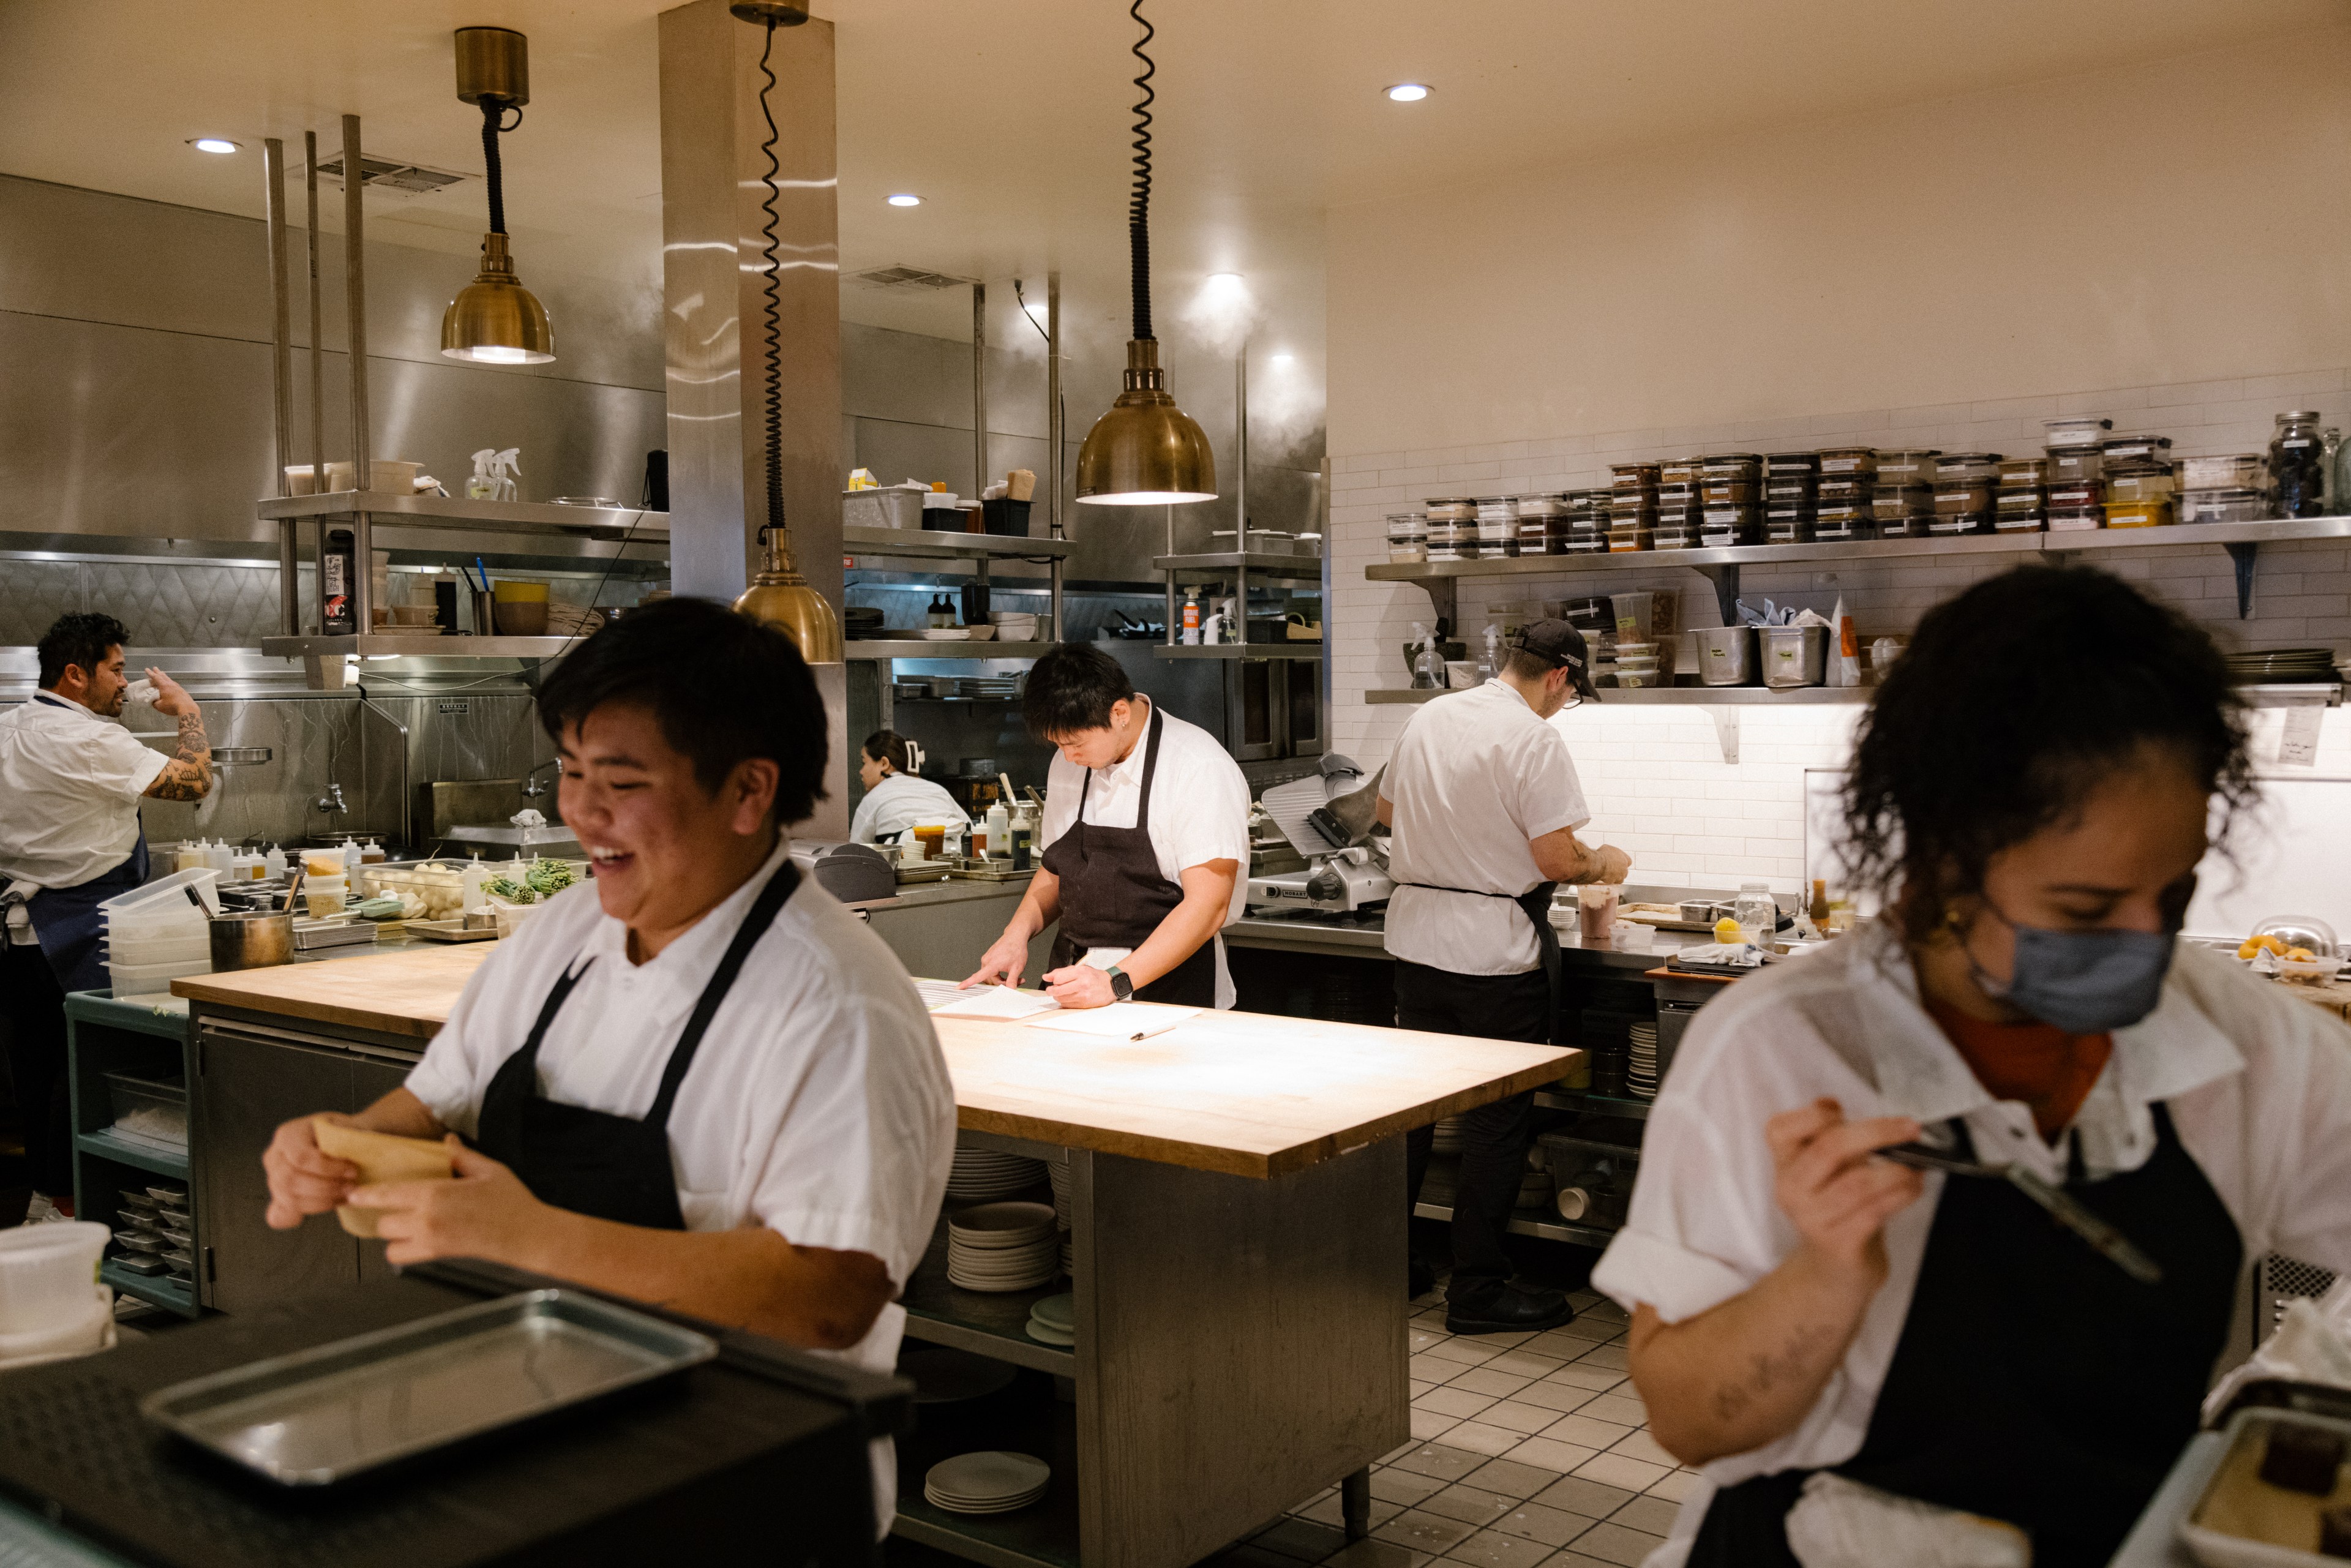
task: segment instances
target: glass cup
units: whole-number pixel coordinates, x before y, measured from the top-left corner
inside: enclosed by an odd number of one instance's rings
[[[1583,884],[1577,888],[1579,934],[1583,942],[1594,944],[1606,942],[1614,936],[1620,894],[1615,886],[1604,884]]]
[[[916,826],[913,831],[921,853],[926,860],[942,858],[946,830],[943,824]]]

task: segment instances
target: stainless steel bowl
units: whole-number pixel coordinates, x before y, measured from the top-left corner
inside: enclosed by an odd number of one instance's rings
[[[291,964],[295,957],[294,917],[291,912],[224,914],[211,918],[209,923],[211,959],[216,973]]]
[[[1743,686],[1756,684],[1756,634],[1754,627],[1743,626],[1694,629],[1692,634],[1696,641],[1700,683],[1708,686]]]

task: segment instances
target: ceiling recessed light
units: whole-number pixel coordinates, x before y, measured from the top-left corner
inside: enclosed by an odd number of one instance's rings
[[[212,137],[200,137],[188,140],[188,144],[204,152],[214,154],[229,154],[241,151],[239,142],[221,138]]]
[[[1385,96],[1391,100],[1400,102],[1413,102],[1426,99],[1432,90],[1427,85],[1415,82],[1395,84],[1385,89]]]
[[[914,207],[921,204],[922,197],[912,193],[900,193],[889,195],[886,199],[888,204],[897,207]]]
[[[1270,357],[1270,363],[1279,366],[1286,366],[1294,362],[1294,355],[1286,351],[1273,353]]]

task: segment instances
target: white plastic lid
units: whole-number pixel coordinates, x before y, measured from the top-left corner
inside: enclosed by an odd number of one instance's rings
[[[1741,894],[1750,893],[1769,894],[1769,882],[1758,880],[1743,882],[1740,889]]]
[[[185,889],[193,888],[210,913],[218,913],[219,904],[215,885],[220,871],[214,866],[178,871],[100,904],[100,911],[110,919],[152,916],[165,912],[169,901],[186,906]]]

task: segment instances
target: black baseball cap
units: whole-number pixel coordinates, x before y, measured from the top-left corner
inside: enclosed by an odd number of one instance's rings
[[[1597,693],[1590,673],[1590,660],[1583,633],[1564,620],[1546,619],[1525,624],[1517,646],[1521,651],[1570,671],[1573,687],[1582,696],[1597,701]]]

